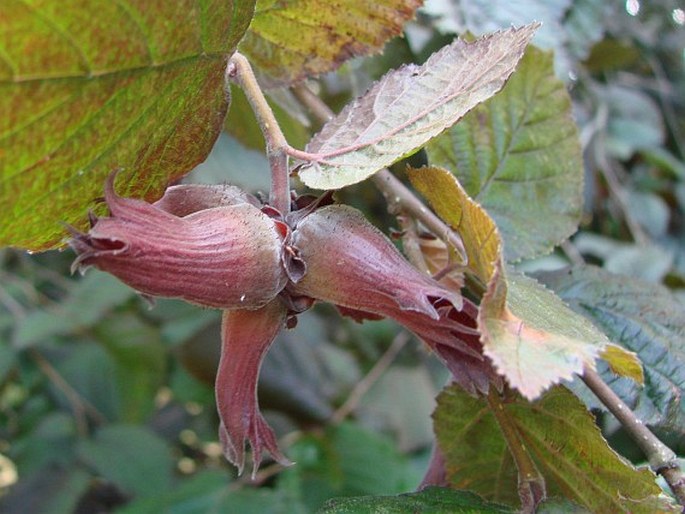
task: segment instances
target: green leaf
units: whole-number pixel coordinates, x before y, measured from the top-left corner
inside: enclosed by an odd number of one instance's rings
[[[435,403],[434,399],[438,391],[432,382],[430,374],[424,366],[398,366],[391,366],[363,397],[356,414],[359,421],[369,428],[381,429],[385,432],[393,435],[401,451],[412,451],[430,446],[434,439],[430,418]]]
[[[17,352],[15,348],[11,346],[8,341],[2,340],[0,343],[0,383],[4,383],[8,374],[17,363]]]
[[[592,416],[575,396],[563,387],[555,387],[534,403],[530,403],[517,396],[508,397],[502,400],[503,409],[501,413],[514,428],[518,441],[509,443],[522,444],[546,480],[548,494],[563,496],[593,512],[632,513],[676,512],[668,500],[661,496],[653,474],[647,469],[638,470],[613,451],[602,437]],[[495,416],[486,400],[472,397],[455,386],[451,386],[440,394],[434,418],[437,439],[444,456],[448,478],[455,487],[471,489],[487,499],[512,504],[517,502],[516,469]]]
[[[19,349],[43,342],[51,336],[73,333],[90,327],[98,322],[106,313],[130,299],[136,293],[130,288],[111,275],[94,270],[79,280],[74,282],[66,297],[59,302],[44,310],[36,310],[32,312],[17,325],[15,344]]]
[[[147,428],[131,425],[110,425],[98,430],[94,439],[82,441],[79,445],[78,450],[81,459],[95,470],[99,475],[112,482],[128,494],[142,497],[158,495],[171,487],[173,461],[170,450],[165,442]]]
[[[329,500],[317,514],[351,514],[355,513],[376,514],[407,514],[414,513],[447,514],[496,514],[513,513],[514,511],[508,507],[485,501],[477,495],[467,491],[457,491],[445,488],[430,487],[416,493],[403,494],[398,496],[373,496],[349,498],[341,498]]]
[[[377,171],[412,153],[441,132],[452,125],[474,107],[499,91],[516,66],[537,25],[533,24],[517,29],[511,29],[484,37],[472,43],[458,40],[433,54],[423,66],[408,65],[388,73],[365,94],[345,108],[340,114],[326,124],[307,146],[307,151],[317,155],[317,159],[300,171],[300,176],[307,186],[319,189],[336,189],[362,181]]]
[[[423,3],[418,0],[339,0],[333,3],[322,0],[298,0],[285,2],[281,0],[259,0],[253,21],[239,49],[263,75],[267,85],[289,85],[309,77],[333,70],[350,58],[379,52],[387,40],[401,33],[403,25],[414,16],[414,11]]]
[[[605,143],[610,153],[620,159],[627,160],[637,151],[656,148],[662,145],[665,137],[665,131],[664,124],[659,106],[647,93],[631,88],[614,84],[596,90],[603,103],[602,107],[608,109]]]
[[[288,454],[298,465],[286,469],[279,475],[278,488],[298,497],[311,511],[319,508],[325,501],[333,496],[346,496],[376,494],[397,494],[414,488],[421,479],[415,475],[407,459],[400,455],[393,444],[389,439],[350,423],[344,423],[338,426],[330,426],[324,434],[311,433],[304,436],[289,448]]]
[[[429,144],[426,149],[431,163],[452,170],[470,196],[484,207],[496,222],[504,241],[504,253],[507,260],[512,261],[544,254],[575,232],[581,215],[582,199],[583,164],[577,129],[572,117],[570,98],[562,82],[555,78],[552,65],[552,55],[531,47],[523,58],[517,70],[499,94],[473,110],[459,123]]]
[[[510,271],[504,279],[495,278],[482,302],[478,317],[479,327],[482,333],[483,351],[493,362],[498,372],[505,376],[509,384],[530,400],[535,399],[546,389],[562,380],[572,379],[574,374],[581,373],[585,366],[594,367],[594,362],[608,342],[607,337],[584,318],[571,310],[551,291],[533,279]],[[506,301],[502,296],[506,291]]]
[[[80,498],[86,493],[91,482],[91,478],[87,472],[79,468],[67,469],[53,465],[44,467],[36,473],[21,477],[21,481],[11,488],[8,494],[3,495],[1,507],[3,514],[25,514],[30,513],[53,514],[75,513]]]
[[[143,422],[153,412],[155,395],[163,383],[165,376],[167,356],[166,351],[161,342],[159,332],[152,326],[144,323],[134,313],[126,313],[109,317],[95,328],[95,332],[115,363],[115,374],[120,405],[119,420],[132,423]]]
[[[98,413],[108,420],[117,420],[121,411],[121,399],[118,389],[116,364],[110,355],[102,347],[92,340],[86,340],[80,344],[74,345],[70,348],[71,352],[66,358],[52,362],[55,368],[69,386],[75,390],[81,398],[96,408]],[[64,405],[70,405],[59,388],[52,386],[55,396],[61,399]]]
[[[186,0],[179,2],[137,3],[98,2],[85,5],[52,1],[39,2],[4,2],[0,30],[0,197],[6,221],[0,229],[0,243],[39,251],[59,246],[65,233],[60,221],[85,227],[86,212],[102,194],[103,181],[114,168],[125,168],[119,178],[121,194],[156,199],[168,182],[182,176],[205,158],[220,131],[228,104],[224,88],[224,71],[227,57],[234,51],[251,18],[255,1]]]
[[[236,489],[234,484],[230,484],[230,478],[225,472],[205,470],[183,482],[173,490],[136,501],[116,511],[121,514],[205,514],[213,513],[268,514],[306,514],[298,503],[279,491],[274,491],[267,488],[250,488]]]
[[[645,380],[643,388],[631,380],[613,376],[607,372],[602,375],[609,384],[646,424],[660,428],[671,430],[685,436],[685,329],[685,306],[666,288],[629,277],[611,274],[598,267],[577,267],[565,272],[540,274],[539,278],[556,291],[577,312],[587,317],[600,328],[616,343],[627,349],[637,353],[644,367]]]
[[[333,412],[332,406],[335,400],[360,380],[360,371],[357,363],[350,354],[330,342],[321,318],[311,311],[300,315],[297,326],[292,330],[282,332],[265,358],[260,371],[260,405],[288,412],[299,419],[309,419],[321,422],[329,419]]]

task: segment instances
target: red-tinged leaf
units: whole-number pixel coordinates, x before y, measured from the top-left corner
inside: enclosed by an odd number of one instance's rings
[[[637,469],[612,450],[603,438],[592,416],[578,399],[564,387],[556,387],[531,404],[516,394],[506,395],[498,404],[500,411],[496,416],[490,403],[485,398],[474,398],[454,386],[445,390],[438,398],[438,406],[434,414],[434,425],[439,446],[442,452],[448,479],[454,487],[473,490],[488,500],[518,505],[517,469],[509,451],[509,445],[516,444],[526,452],[544,478],[549,496],[563,496],[593,512],[645,514],[678,512],[671,501],[662,494],[653,474],[647,468]],[[503,431],[501,423],[506,423],[508,429]]]
[[[352,57],[377,53],[390,38],[400,35],[404,24],[413,17],[422,0],[289,0],[259,0],[255,16],[250,28],[239,48],[260,71],[267,85],[288,85],[309,77],[333,70]]]
[[[590,324],[586,319],[570,310],[559,298],[534,280],[505,270],[501,248],[502,243],[495,223],[477,203],[469,197],[453,175],[447,171],[436,167],[427,167],[419,169],[410,169],[408,173],[413,185],[427,198],[439,216],[461,235],[468,258],[467,269],[483,285],[485,292],[479,309],[478,322],[484,352],[493,362],[498,372],[506,378],[510,385],[518,390],[527,398],[534,399],[552,385],[581,372],[586,365],[592,367],[596,358],[608,342],[606,336]]]
[[[224,67],[246,29],[253,13],[254,1],[185,0],[178,2],[61,2],[48,0],[32,5],[22,2],[4,2],[0,19],[0,133],[0,198],[6,218],[0,229],[0,244],[42,250],[59,246],[64,235],[60,221],[84,227],[87,209],[95,207],[105,177],[115,168],[123,168],[122,176],[127,185],[121,193],[151,200],[159,196],[168,182],[183,175],[206,157],[220,130],[228,103],[224,88]]]
[[[337,189],[363,180],[379,170],[412,153],[465,115],[468,111],[500,90],[516,66],[537,26],[533,24],[517,29],[511,29],[493,34],[469,44],[459,39],[432,55],[423,66],[408,65],[387,74],[364,95],[349,105],[314,137],[306,150],[316,155],[317,159],[300,171],[300,177],[308,186],[319,189]]]

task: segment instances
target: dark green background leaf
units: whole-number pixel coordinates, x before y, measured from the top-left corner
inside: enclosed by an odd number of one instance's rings
[[[377,514],[408,514],[412,513],[435,514],[496,514],[513,513],[513,510],[505,506],[487,502],[475,494],[465,491],[457,491],[445,488],[431,487],[416,493],[406,494],[397,496],[361,497],[329,500],[323,508],[319,510],[319,514],[352,514],[356,513]]]
[[[170,450],[166,443],[158,436],[145,427],[133,425],[119,425],[113,424],[105,427],[98,431],[94,439],[81,442],[78,446],[78,452],[82,460],[97,471],[104,478],[119,485],[126,493],[139,497],[154,496],[167,489],[171,486],[173,462]],[[144,455],[144,461],[139,459]]]
[[[607,334],[612,341],[638,354],[644,368],[645,384],[641,387],[631,380],[616,377],[607,371],[602,375],[646,424],[676,432],[681,437],[685,437],[685,306],[669,291],[663,287],[625,276],[615,275],[598,268],[588,266],[555,273],[541,273],[538,278],[554,289],[573,309],[587,317]]]

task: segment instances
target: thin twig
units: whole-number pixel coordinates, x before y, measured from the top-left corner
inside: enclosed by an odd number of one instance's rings
[[[390,346],[363,379],[358,382],[353,389],[346,400],[334,413],[331,418],[332,424],[337,424],[343,421],[350,413],[354,411],[363,397],[383,374],[395,359],[401,350],[410,339],[410,335],[406,331],[401,331],[394,339]]]
[[[334,117],[334,112],[310,89],[304,85],[300,85],[292,89],[295,96],[303,105],[307,107],[316,119],[321,123],[325,123]]]
[[[580,266],[586,263],[581,253],[573,243],[569,240],[564,240],[560,245],[561,249],[571,262],[573,265]]]
[[[17,320],[24,318],[27,314],[26,310],[23,305],[19,302],[9,293],[2,287],[0,285],[0,305],[2,305],[11,313],[13,317]]]
[[[270,204],[285,216],[290,210],[290,192],[288,162],[288,156],[286,150],[289,146],[281,129],[259,85],[249,62],[242,54],[236,52],[229,61],[226,71],[226,78],[236,83],[244,92],[251,106],[264,137],[271,170],[271,181]]]
[[[407,259],[419,270],[427,274],[431,274],[431,271],[427,263],[420,244],[417,223],[414,217],[408,216],[403,213],[393,213],[396,217],[402,233],[402,246]]]
[[[673,114],[678,111],[674,107],[673,103],[670,98],[677,97],[677,93],[673,92],[672,82],[669,80],[661,63],[657,58],[651,57],[647,57],[647,61],[653,72],[657,83],[657,94],[663,115],[669,130],[671,131],[673,141],[681,157],[685,157],[685,148],[683,144],[683,138],[680,126],[679,119]]]
[[[73,411],[76,423],[77,431],[80,436],[84,437],[88,434],[87,419],[87,415],[90,415],[97,423],[102,424],[106,423],[106,418],[91,404],[76,391],[60,374],[44,356],[37,349],[31,348],[29,353],[40,369],[48,378],[65,396]]]
[[[618,420],[629,435],[642,450],[647,458],[651,468],[654,472],[663,476],[680,504],[685,506],[685,477],[678,464],[676,454],[656,437],[632,411],[614,392],[602,379],[599,374],[590,368],[586,368],[581,378],[588,387]]]
[[[406,212],[422,222],[427,229],[456,249],[462,260],[462,264],[467,265],[467,254],[463,242],[458,234],[453,230],[428,208],[424,204],[418,197],[387,169],[382,169],[372,177],[374,183],[384,196],[391,212]],[[295,95],[310,111],[320,122],[324,123],[332,118],[335,114],[319,97],[314,94],[303,84],[293,89]]]
[[[625,189],[618,177],[615,167],[617,164],[610,161],[605,152],[605,144],[596,144],[593,154],[600,172],[604,177],[610,192],[620,209],[627,226],[635,242],[642,246],[649,242],[649,238],[632,214]],[[606,107],[599,109],[596,117],[598,126],[603,126],[607,124],[608,111]],[[598,132],[598,138],[601,142],[602,137],[601,132]]]

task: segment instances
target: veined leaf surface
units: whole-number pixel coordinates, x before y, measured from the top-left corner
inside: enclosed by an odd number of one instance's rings
[[[582,154],[577,129],[572,117],[570,97],[563,83],[554,76],[552,55],[530,47],[506,85],[499,94],[474,109],[457,124],[428,144],[426,148],[431,164],[442,166],[454,172],[470,196],[479,202],[494,219],[504,240],[504,252],[507,262],[548,253],[558,244],[575,232],[581,215],[583,176]]]
[[[455,386],[451,386],[440,394],[434,417],[434,423],[438,444],[444,456],[448,478],[454,487],[473,490],[488,500],[514,504],[518,503],[516,466],[509,453],[507,445],[515,444],[523,446],[544,478],[550,496],[560,495],[588,508],[591,512],[640,513],[648,514],[678,511],[670,501],[663,496],[653,474],[647,468],[638,470],[612,450],[603,438],[591,415],[583,404],[568,390],[560,386],[549,391],[536,402],[530,403],[517,395],[508,395],[500,401],[502,408],[500,414],[511,428],[514,441],[507,441],[489,402],[483,398],[474,398]]]
[[[155,199],[170,180],[178,178],[205,159],[220,130],[229,103],[224,88],[224,71],[228,56],[232,53],[251,20],[254,0],[186,0],[171,2],[147,2],[140,0],[121,2],[100,2],[40,0],[24,1],[4,0],[0,20],[0,201],[5,219],[0,229],[0,243],[38,251],[58,246],[64,234],[60,221],[83,227],[87,212],[102,195],[103,180],[113,169],[124,168],[118,179],[121,194]]]
[[[603,376],[607,382],[637,414],[640,419],[650,425],[685,437],[685,306],[668,290],[662,286],[625,276],[612,274],[600,268],[588,266],[555,273],[550,272],[539,274],[540,279],[559,294],[572,308],[590,319],[622,347],[637,353],[644,366],[644,385],[607,373]]]
[[[345,108],[314,137],[307,147],[308,151],[318,157],[299,172],[306,185],[318,189],[336,189],[362,181],[381,169],[412,153],[441,132],[452,125],[474,107],[500,90],[516,66],[537,26],[533,24],[517,29],[511,29],[486,36],[472,43],[458,40],[432,55],[423,66],[407,65],[388,73],[365,94]]]
[[[400,34],[405,23],[413,17],[422,0],[258,0],[254,21],[240,45],[240,50],[261,73],[265,86],[289,85],[309,77],[333,70],[352,57],[379,52],[387,40]]]

